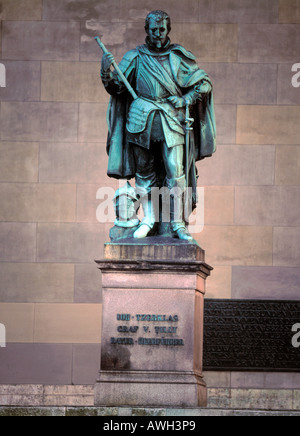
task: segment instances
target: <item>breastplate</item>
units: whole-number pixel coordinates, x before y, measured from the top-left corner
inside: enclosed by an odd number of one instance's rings
[[[170,93],[152,76],[147,72],[141,63],[139,63],[136,82],[136,89],[139,96],[148,98],[153,100],[157,100],[164,99],[170,96]],[[170,75],[171,77],[171,71],[168,58],[167,56],[158,58],[159,61]]]

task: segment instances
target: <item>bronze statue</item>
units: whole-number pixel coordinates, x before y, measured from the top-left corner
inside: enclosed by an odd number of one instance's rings
[[[143,208],[144,218],[133,234],[133,238],[143,238],[154,233],[158,215],[151,194],[154,188],[167,187],[171,194],[170,217],[171,236],[186,240],[193,240],[187,229],[188,217],[184,217],[184,193],[187,186],[192,188],[191,205],[195,209],[197,201],[196,194],[197,176],[196,161],[211,156],[215,149],[216,135],[212,88],[212,84],[206,73],[198,67],[195,56],[180,45],[171,43],[169,37],[171,23],[169,15],[162,11],[152,11],[146,18],[145,30],[147,34],[145,43],[126,53],[118,67],[112,54],[107,52],[98,37],[96,38],[104,50],[101,68],[101,78],[106,90],[111,96],[108,112],[108,130],[107,151],[109,156],[108,169],[108,176],[120,179],[128,179],[135,178],[136,194]],[[115,65],[115,71],[111,70],[111,65]]]

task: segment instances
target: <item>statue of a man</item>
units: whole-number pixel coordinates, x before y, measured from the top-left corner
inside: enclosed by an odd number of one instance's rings
[[[186,187],[192,187],[194,208],[196,204],[196,190],[197,178],[196,161],[212,155],[215,150],[215,141],[216,135],[212,91],[212,84],[206,73],[197,66],[194,55],[178,44],[171,44],[169,37],[171,22],[168,14],[162,11],[152,11],[146,18],[145,30],[147,34],[146,43],[126,53],[119,66],[124,75],[138,96],[134,101],[116,72],[111,72],[111,66],[114,61],[112,53],[103,54],[101,69],[101,78],[107,92],[112,96],[108,112],[108,121],[109,129],[107,147],[109,157],[108,172],[109,177],[129,179],[135,177],[136,193],[143,207],[144,218],[134,234],[135,238],[145,238],[155,225],[155,205],[151,198],[151,190],[165,186],[177,194],[171,195],[170,221],[173,235],[184,240],[192,240],[187,228],[187,220],[184,216],[184,192]],[[194,120],[193,131],[187,131],[186,106],[190,108],[190,115]],[[187,141],[189,147],[187,156],[186,149]]]

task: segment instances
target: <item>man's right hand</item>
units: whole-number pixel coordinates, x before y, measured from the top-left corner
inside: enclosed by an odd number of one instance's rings
[[[102,63],[101,68],[103,72],[105,72],[109,71],[110,68],[113,63],[114,62],[115,62],[114,56],[110,53],[104,53],[102,59]]]

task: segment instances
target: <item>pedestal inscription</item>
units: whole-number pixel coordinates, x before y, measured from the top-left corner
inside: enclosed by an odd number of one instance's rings
[[[136,335],[134,336],[126,337],[111,337],[111,344],[114,345],[150,345],[181,346],[185,345],[183,339],[169,338],[166,336],[172,336],[177,334],[178,330],[178,325],[170,326],[170,323],[178,323],[179,319],[178,315],[154,315],[138,314],[134,315],[128,314],[117,314],[117,321],[127,322],[139,325],[118,325],[116,329],[118,334],[131,335]],[[155,325],[159,323],[167,323],[167,326]],[[144,334],[141,336],[136,339],[137,334]],[[157,337],[150,337],[154,335],[155,333]],[[149,323],[151,325],[143,325]]]
[[[101,369],[154,370],[169,370],[173,371],[185,369],[192,369],[190,358],[193,349],[194,339],[194,328],[195,314],[190,312],[191,305],[193,305],[195,290],[165,289],[124,289],[113,291],[113,295],[107,296],[107,291],[104,291],[104,304],[107,308],[103,314],[103,335]],[[131,310],[131,313],[120,313],[122,309]],[[203,317],[200,311],[199,316]]]
[[[202,374],[203,314],[205,286],[205,279],[210,273],[211,268],[198,258],[205,257],[201,249],[193,244],[172,243],[170,247],[165,244],[156,244],[156,253],[160,252],[160,258],[152,257],[150,252],[154,247],[146,246],[107,244],[106,249],[110,259],[97,262],[102,272],[103,288],[103,322],[101,352],[101,367],[96,388],[95,404],[166,406],[191,406],[206,405],[206,389]],[[180,247],[185,254],[171,262],[173,248],[180,255]],[[124,254],[118,259],[118,251]]]

